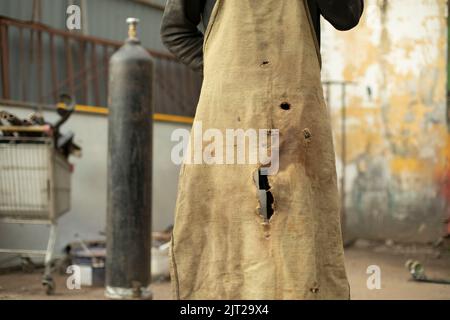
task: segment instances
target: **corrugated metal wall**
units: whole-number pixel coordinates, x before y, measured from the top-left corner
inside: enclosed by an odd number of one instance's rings
[[[162,11],[151,6],[132,0],[88,0],[83,2],[87,4],[86,10],[88,19],[88,35],[118,41],[122,41],[126,38],[127,30],[125,21],[127,17],[135,17],[140,19],[140,28],[141,32],[140,36],[142,43],[146,48],[164,51],[166,50],[161,42],[159,33],[162,15]],[[41,22],[54,28],[66,30],[66,10],[69,5],[73,3],[81,6],[81,0],[41,0]],[[1,0],[0,11],[0,15],[27,21],[32,19],[33,15],[33,0]],[[162,1],[153,1],[157,3]],[[84,24],[82,20],[82,28]]]
[[[155,99],[154,108],[155,113],[172,114],[193,117],[201,86],[201,77],[163,51],[159,32],[163,7],[147,5],[129,0],[109,0],[73,1],[79,4],[87,3],[85,8],[81,7],[83,12],[87,12],[89,24],[81,23],[82,31],[70,32],[66,29],[66,7],[72,1],[50,0],[41,0],[41,23],[23,22],[33,17],[33,4],[40,1],[7,0],[0,10],[0,15],[6,15],[6,19],[0,19],[0,24],[4,25],[2,36],[7,35],[8,48],[2,50],[8,54],[7,63],[2,59],[2,72],[0,98],[8,100],[53,104],[57,102],[59,94],[68,93],[74,96],[78,104],[85,105],[106,107],[107,94],[108,58],[124,41],[127,31],[126,18],[131,16],[140,18],[139,36],[144,47],[160,54],[154,54],[155,64]],[[4,74],[3,63],[8,70],[8,75]],[[104,39],[113,42],[97,41]],[[58,33],[54,30],[65,31]],[[5,88],[4,83],[9,83]]]

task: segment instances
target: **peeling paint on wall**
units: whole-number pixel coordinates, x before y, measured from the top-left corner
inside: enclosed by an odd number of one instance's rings
[[[450,154],[447,116],[447,0],[365,0],[365,11],[359,26],[351,31],[342,33],[333,29],[324,21],[322,30],[323,80],[355,81],[356,85],[348,88],[346,103],[345,198],[347,232],[353,235],[374,239],[392,239],[400,241],[432,241],[444,234],[444,223],[450,191],[448,179],[448,161]],[[341,131],[340,90],[331,90],[329,105],[334,128],[338,168],[342,165],[343,151],[339,148],[343,138]]]

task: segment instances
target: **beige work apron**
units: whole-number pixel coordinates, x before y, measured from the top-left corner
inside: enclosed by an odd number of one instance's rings
[[[201,122],[203,131],[213,127],[223,132],[227,129],[279,129],[279,171],[269,179],[274,202],[274,214],[267,224],[261,215],[257,188],[254,178],[260,164],[223,165],[219,164],[184,164],[181,169],[171,250],[171,274],[174,296],[178,299],[349,299],[349,288],[344,265],[335,161],[329,113],[324,101],[320,77],[320,57],[306,1],[300,0],[217,0],[205,35],[204,50],[204,80],[195,120]],[[194,135],[191,131],[191,149]]]

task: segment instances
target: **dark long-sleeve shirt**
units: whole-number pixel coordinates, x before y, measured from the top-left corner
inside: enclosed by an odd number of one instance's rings
[[[216,0],[168,0],[161,27],[161,36],[163,42],[170,52],[176,56],[181,61],[197,71],[202,71],[203,65],[203,34],[198,27],[201,24],[206,29]],[[363,0],[308,0],[308,6],[312,19],[317,39],[320,45],[320,14],[337,29],[342,31],[351,29],[357,25],[362,14],[364,5]]]

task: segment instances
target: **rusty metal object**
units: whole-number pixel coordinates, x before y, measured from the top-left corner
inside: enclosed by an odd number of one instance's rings
[[[70,94],[73,96],[75,93],[75,89],[73,72],[73,68],[72,49],[70,43],[70,39],[68,38],[64,38],[64,44],[66,55],[66,67],[67,81],[69,82]]]
[[[0,111],[0,119],[6,120],[10,125],[15,126],[20,126],[24,125],[24,121],[20,119],[14,115],[6,111]]]
[[[78,53],[80,69],[83,70],[87,70],[86,57],[86,43],[84,42],[80,42],[79,45],[79,53]],[[81,97],[82,101],[88,101],[88,83],[87,72],[83,72],[81,80]]]
[[[74,134],[71,132],[65,133],[61,133],[61,127],[69,118],[75,110],[75,100],[70,96],[64,94],[60,96],[60,101],[65,105],[56,109],[57,113],[61,117],[54,123],[47,122],[41,112],[37,111],[29,115],[28,118],[21,119],[13,114],[6,111],[0,111],[0,130],[3,136],[16,137],[52,137],[53,143],[53,147],[67,159],[70,155],[81,156],[81,149],[74,141]],[[2,119],[10,125],[3,125]],[[55,110],[54,105],[51,110]]]
[[[109,100],[108,192],[106,282],[106,296],[115,299],[146,299],[152,297],[148,287],[150,280],[151,220],[152,122],[152,92],[153,62],[149,54],[141,45],[135,34],[135,26],[137,19],[127,19],[130,26],[130,36],[122,47],[111,57],[109,67],[110,74],[109,83]]]
[[[9,55],[8,26],[4,25],[0,25],[1,51],[1,69],[2,89],[3,99],[9,99],[10,95],[10,88],[9,65]]]
[[[19,73],[20,81],[21,99],[23,100],[27,100],[26,93],[26,77],[27,73],[26,70],[27,66],[25,60],[24,40],[23,37],[23,29],[19,27]]]
[[[450,283],[450,279],[440,279],[430,278],[426,275],[425,270],[425,269],[422,264],[418,261],[412,260],[407,260],[405,264],[405,266],[409,271],[411,275],[413,280],[418,282],[422,282],[438,284],[445,284],[449,285]]]
[[[43,76],[43,59],[42,36],[42,32],[38,32],[37,35],[37,79],[36,79],[38,90],[38,102],[42,103],[44,98],[43,91],[43,80],[42,82]]]
[[[53,96],[52,97],[56,102],[57,100],[58,96],[57,69],[57,63],[55,51],[54,36],[53,34],[50,34],[50,38],[49,42],[50,48],[49,47],[50,52],[51,66],[51,79]]]
[[[45,125],[46,123],[43,116],[41,112],[34,112],[29,116],[29,120],[31,121],[33,125]]]
[[[96,47],[95,43],[91,43],[91,53],[90,57],[91,61],[91,68],[93,72],[94,76],[93,81],[93,90],[94,102],[96,106],[100,106],[99,86],[98,76],[97,63],[96,51]]]

